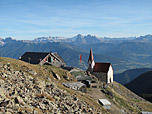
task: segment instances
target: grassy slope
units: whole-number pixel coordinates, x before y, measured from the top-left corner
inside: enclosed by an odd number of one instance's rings
[[[14,68],[19,70],[19,69],[27,71],[27,70],[31,69],[37,72],[37,75],[34,76],[42,79],[43,80],[50,81],[46,78],[49,77],[50,77],[53,82],[58,86],[58,88],[62,89],[66,91],[71,95],[76,95],[79,99],[83,100],[94,107],[102,112],[107,113],[108,113],[107,111],[102,108],[100,104],[97,103],[97,100],[99,96],[97,97],[95,96],[91,97],[91,96],[94,92],[94,90],[92,89],[88,90],[91,91],[87,93],[87,94],[79,92],[66,88],[63,85],[62,87],[62,82],[68,81],[63,78],[65,75],[69,77],[70,81],[76,81],[74,77],[67,71],[62,69],[51,66],[44,66],[40,67],[39,65],[32,65],[18,60],[7,58],[0,58],[0,64],[3,63],[7,63],[9,62]],[[96,90],[100,93],[95,93],[105,97],[99,97],[102,98],[107,98],[112,104],[112,111],[108,112],[113,114],[114,111],[119,111],[122,109],[128,112],[133,112],[137,113],[141,111],[142,110],[148,111],[152,111],[152,104],[143,100],[131,92],[123,86],[117,83],[113,83],[113,88],[111,84],[107,89],[108,91],[112,91],[112,92],[114,95],[114,97],[109,96],[104,94],[100,90]],[[61,80],[58,80],[54,78],[51,72],[53,72],[52,71],[58,74],[61,78]]]
[[[125,86],[134,92],[138,94],[148,100],[152,102],[152,83],[151,85],[152,81],[152,71],[150,71],[145,73],[144,73],[129,83],[125,85]]]
[[[135,111],[139,112],[137,111],[152,111],[152,105],[151,103],[146,101],[132,92],[128,89],[122,85],[118,83],[114,82],[113,88],[112,86],[111,88],[112,92],[114,90],[115,92],[114,93],[116,94],[116,98],[114,99],[117,99],[120,103],[122,107],[124,106],[128,107],[129,110]]]

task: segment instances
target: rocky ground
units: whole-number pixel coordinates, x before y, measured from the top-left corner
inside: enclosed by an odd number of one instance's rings
[[[51,66],[45,66],[33,65],[20,61],[8,58],[0,58],[0,114],[109,114],[107,113],[114,114],[133,114],[131,113],[137,114],[143,111],[152,111],[152,104],[142,99],[121,85],[115,82],[107,88],[102,92],[101,93],[101,88],[88,88],[88,93],[83,93],[76,91],[67,88],[62,85],[63,82],[73,82],[77,80],[66,70],[65,70]],[[109,100],[112,104],[111,110],[107,110],[103,109],[101,105],[97,102],[99,98],[105,98]],[[109,92],[110,94],[106,94]]]
[[[8,114],[14,113],[17,114],[17,113],[22,114],[26,113],[30,114],[49,113],[47,114],[53,113],[64,114],[68,114],[75,113],[73,114],[86,113],[90,114],[97,113],[101,113],[101,110],[96,109],[89,105],[88,103],[77,98],[76,95],[71,95],[67,93],[67,91],[58,88],[54,82],[46,80],[42,80],[39,78],[33,78],[33,74],[34,75],[38,74],[35,71],[29,70],[30,73],[22,71],[23,70],[17,70],[13,68],[10,63],[6,63],[8,64],[0,64],[0,112],[2,112]]]

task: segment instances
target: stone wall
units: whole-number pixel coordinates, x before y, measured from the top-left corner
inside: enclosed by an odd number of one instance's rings
[[[100,82],[101,81],[107,83],[107,73],[94,72],[92,74],[96,76]]]

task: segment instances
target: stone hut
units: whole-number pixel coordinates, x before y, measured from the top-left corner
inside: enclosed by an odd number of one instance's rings
[[[58,66],[64,66],[65,64],[64,60],[57,54],[59,53],[55,53],[41,52],[25,52],[19,59],[26,62],[33,64],[38,64],[42,65],[46,64]]]

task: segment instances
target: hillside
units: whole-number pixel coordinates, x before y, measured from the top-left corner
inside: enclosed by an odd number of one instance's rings
[[[145,73],[144,73],[129,83],[125,85],[127,88],[139,95],[148,100],[152,102],[152,71],[150,71]]]
[[[83,93],[66,88],[61,84],[64,82],[74,82],[77,80],[68,71],[58,68],[51,66],[46,66],[32,65],[18,60],[7,58],[0,58],[0,85],[1,83],[0,90],[1,90],[0,95],[1,96],[0,101],[0,112],[5,113],[33,113],[41,114],[43,113],[47,114],[54,113],[90,113],[88,114],[95,113],[100,113],[109,114],[107,113],[113,114],[138,113],[141,111],[152,111],[152,104],[146,101],[134,94],[130,91],[121,85],[115,82],[113,85],[110,85],[103,91],[112,92],[112,96],[101,92],[99,88],[88,88],[88,93]],[[100,104],[97,102],[98,98],[105,98],[109,100],[112,104],[112,108],[108,111],[102,108]],[[58,78],[53,75],[54,74],[58,75]],[[96,95],[93,94],[96,93]]]
[[[151,71],[152,69],[150,68],[141,68],[137,69],[134,69],[128,70],[124,72],[119,74],[115,74],[114,76],[114,80],[119,83],[123,85],[129,83],[130,82],[145,72]]]
[[[41,67],[37,65],[32,65],[19,61],[7,58],[0,58],[0,81],[1,85],[0,89],[1,91],[0,93],[1,97],[0,102],[1,112],[20,113],[36,113],[40,114],[45,113],[51,114],[49,113],[73,113],[75,112],[80,113],[84,113],[88,111],[95,113],[99,112],[103,112],[106,113],[105,110],[100,107],[97,103],[86,97],[83,96],[85,95],[79,92],[73,91],[62,86],[62,81],[66,82],[67,81],[72,80],[70,81],[75,81],[68,72],[54,67],[48,66]],[[52,72],[57,73],[60,77],[61,80],[57,80],[53,77]],[[63,78],[63,76],[66,76],[66,79]]]

